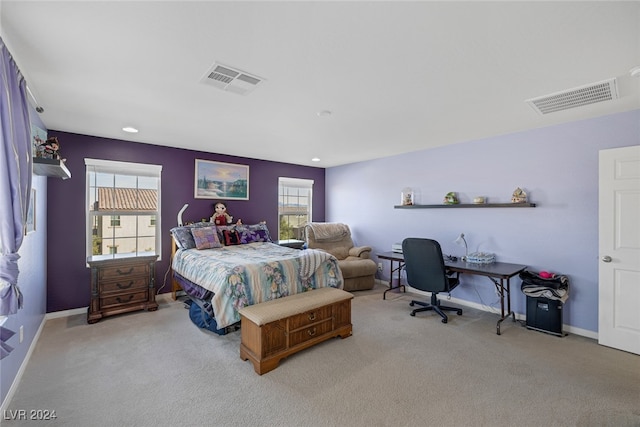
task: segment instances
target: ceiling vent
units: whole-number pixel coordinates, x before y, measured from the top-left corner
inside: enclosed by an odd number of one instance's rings
[[[217,63],[215,63],[207,72],[201,81],[204,83],[211,85],[223,90],[243,95],[247,94],[254,90],[264,79],[250,74],[235,68]]]
[[[535,98],[529,99],[525,101],[540,114],[546,114],[599,102],[612,100],[618,98],[616,78],[610,79],[555,93]]]

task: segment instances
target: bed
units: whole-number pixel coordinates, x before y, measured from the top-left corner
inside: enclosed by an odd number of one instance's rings
[[[239,310],[243,307],[323,287],[343,288],[343,278],[335,257],[323,251],[310,249],[301,250],[280,246],[272,242],[265,224],[214,227],[212,223],[201,223],[195,225],[171,229],[175,248],[172,254],[172,278],[190,298],[198,300],[211,309],[211,315],[215,318],[218,328],[224,328],[240,322]]]

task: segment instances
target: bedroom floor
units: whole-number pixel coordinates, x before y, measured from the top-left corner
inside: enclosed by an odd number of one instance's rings
[[[329,340],[283,360],[278,368],[262,376],[255,375],[251,363],[239,359],[240,332],[220,336],[193,326],[183,303],[160,297],[160,309],[154,313],[140,312],[111,317],[89,326],[84,315],[48,320],[7,411],[55,410],[57,419],[40,425],[95,426],[128,425],[144,426],[203,425],[230,426],[401,426],[427,423],[425,415],[443,425],[538,426],[542,421],[549,426],[591,425],[640,426],[640,357],[598,345],[594,340],[572,335],[563,338],[528,330],[517,323],[505,322],[501,337],[495,334],[496,315],[465,307],[463,316],[450,316],[449,324],[442,324],[438,316],[427,312],[410,317],[409,300],[416,295],[387,293],[387,300],[382,300],[383,285],[377,285],[373,290],[355,293],[352,311],[353,337]],[[3,425],[29,425],[28,421],[5,419]]]

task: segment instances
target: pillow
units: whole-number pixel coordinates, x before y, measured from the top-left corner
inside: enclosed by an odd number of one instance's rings
[[[211,227],[212,224],[205,222],[198,222],[200,223],[191,224],[186,226],[174,227],[170,231],[173,236],[175,241],[178,248],[183,249],[188,249],[197,248],[191,231],[194,228],[207,227]]]
[[[200,250],[203,249],[219,248],[222,247],[217,234],[215,225],[214,226],[206,227],[192,228],[191,230],[195,243],[195,247]]]
[[[238,245],[242,243],[240,240],[240,236],[237,230],[223,230],[224,242],[224,244],[228,246],[233,245]]]
[[[246,229],[238,231],[240,236],[239,237],[241,243],[243,244],[255,242],[271,242],[269,235],[267,230],[256,230],[254,231]]]
[[[239,225],[235,228],[240,234],[240,239],[242,243],[260,242],[272,242],[266,223],[262,222],[257,224],[247,225]]]
[[[235,224],[223,226],[217,226],[218,235],[221,242],[225,242],[224,230],[234,230],[238,232],[240,244],[243,244],[255,242],[272,242],[266,223],[262,222],[257,224]]]
[[[237,225],[219,225],[221,226],[216,226],[216,228],[218,235],[220,241],[224,243],[225,240],[224,233],[225,230],[235,230],[236,226]]]

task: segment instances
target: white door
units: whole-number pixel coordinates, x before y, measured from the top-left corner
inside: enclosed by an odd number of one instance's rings
[[[627,147],[600,151],[599,156],[599,327],[598,337],[600,344],[640,355],[640,146]]]

